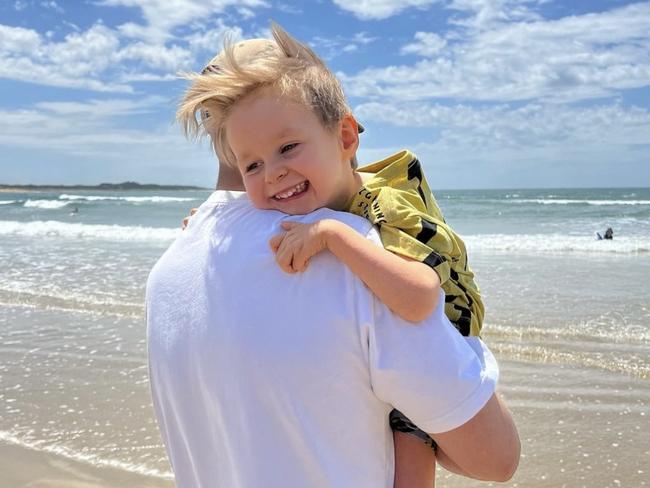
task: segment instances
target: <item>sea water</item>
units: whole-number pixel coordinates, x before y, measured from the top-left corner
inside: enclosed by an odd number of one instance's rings
[[[439,191],[435,194],[447,220],[466,241],[470,262],[486,302],[484,337],[502,364],[501,390],[514,412],[524,441],[522,467],[509,486],[644,486],[650,445],[648,427],[650,387],[650,189],[570,189]],[[181,219],[208,197],[209,191],[70,191],[0,193],[0,440],[97,465],[107,465],[164,479],[171,475],[151,410],[147,378],[143,297],[147,273],[180,231]],[[466,480],[450,477],[444,486],[470,486]],[[609,226],[614,230],[614,240],[597,240]]]

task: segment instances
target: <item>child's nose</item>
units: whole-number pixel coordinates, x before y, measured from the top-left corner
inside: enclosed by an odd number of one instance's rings
[[[282,165],[268,165],[267,168],[267,172],[266,174],[267,178],[267,182],[271,183],[275,183],[280,181],[287,175],[288,171],[286,167]]]

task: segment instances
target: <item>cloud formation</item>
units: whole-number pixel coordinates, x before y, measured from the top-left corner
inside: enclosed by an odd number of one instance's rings
[[[376,20],[385,19],[400,13],[405,10],[412,8],[425,8],[433,4],[442,2],[439,0],[360,0],[351,2],[346,0],[332,0],[339,8],[352,13],[359,18],[363,20]]]
[[[540,99],[559,101],[572,101],[611,96],[618,90],[647,86],[650,82],[650,3],[646,2],[600,13],[568,17],[555,20],[538,20],[527,22],[508,22],[492,25],[490,29],[476,28],[479,22],[468,22],[471,28],[462,27],[463,31],[451,30],[444,37],[434,33],[418,32],[413,41],[402,48],[402,53],[416,54],[421,58],[412,64],[366,69],[343,78],[350,94],[361,97],[405,100],[452,99],[502,102],[506,101]]]
[[[226,35],[236,39],[270,35],[264,14],[282,12],[313,34],[310,39],[287,22],[289,31],[308,41],[338,72],[358,116],[369,130],[363,137],[362,160],[381,157],[408,144],[426,161],[436,161],[437,187],[455,187],[458,166],[472,175],[462,182],[473,187],[500,178],[491,186],[516,185],[518,181],[552,185],[568,168],[581,168],[594,181],[608,181],[612,175],[635,182],[642,173],[650,184],[650,173],[639,170],[648,160],[650,61],[650,1],[613,8],[601,4],[602,11],[562,16],[558,13],[573,6],[545,0],[372,0],[322,2],[315,17],[307,6],[302,11],[266,0],[103,0],[92,3],[95,12],[128,11],[111,24],[108,16],[78,26],[65,17],[53,28],[38,30],[27,22],[0,26],[0,78],[22,81],[34,102],[0,109],[0,148],[23,154],[45,151],[64,165],[72,158],[97,162],[98,172],[103,160],[122,167],[125,174],[135,169],[120,160],[172,168],[190,152],[196,176],[207,167],[212,175],[215,161],[209,149],[190,149],[173,124],[174,100],[168,91],[178,71],[198,69],[216,53]],[[51,0],[45,5],[38,2],[14,2],[14,9],[27,17],[38,3],[50,16],[61,6]],[[343,26],[348,21],[356,30],[346,27],[329,32],[318,15],[329,8]],[[60,98],[39,98],[36,85],[61,87],[67,90],[42,90]],[[146,84],[149,96],[142,98],[139,82],[159,82]],[[418,19],[435,16],[441,21],[435,25]],[[403,21],[414,29],[405,31]]]
[[[38,84],[103,92],[131,93],[135,90],[131,84],[136,81],[161,81],[173,79],[177,71],[193,69],[197,60],[206,61],[218,50],[226,34],[236,40],[243,35],[240,27],[227,25],[223,18],[213,17],[231,6],[240,14],[242,8],[261,8],[267,5],[263,0],[213,0],[209,1],[189,0],[178,0],[171,2],[164,0],[104,0],[100,5],[134,7],[141,10],[145,23],[127,22],[111,28],[98,20],[84,32],[73,24],[66,23],[73,30],[61,40],[53,39],[50,32],[46,36],[37,30],[0,24],[0,77]],[[59,6],[51,2],[45,7],[53,9]],[[183,32],[177,35],[174,30],[183,27]],[[17,10],[28,6],[14,5]],[[194,23],[198,19],[203,21]]]
[[[119,6],[136,8],[140,10],[145,23],[141,24],[130,22],[120,26],[120,30],[126,35],[143,39],[153,44],[159,45],[171,38],[175,37],[174,30],[179,27],[191,25],[194,21],[206,21],[225,11],[228,7],[235,7],[244,18],[249,17],[252,11],[257,8],[268,7],[268,3],[264,0],[176,0],[172,1],[166,0],[102,0],[100,5],[109,6]]]

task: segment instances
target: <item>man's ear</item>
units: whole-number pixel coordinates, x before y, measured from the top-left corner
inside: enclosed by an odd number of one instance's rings
[[[341,148],[346,159],[351,159],[356,154],[359,144],[358,125],[354,117],[350,114],[347,114],[341,121],[339,125],[339,133],[341,144]]]

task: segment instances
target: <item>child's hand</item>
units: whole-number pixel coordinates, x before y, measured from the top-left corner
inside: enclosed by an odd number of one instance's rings
[[[185,217],[182,221],[182,230],[185,230],[189,222],[190,217],[194,215],[197,212],[198,208],[192,208],[189,215]]]
[[[290,273],[301,272],[306,269],[310,258],[326,248],[326,244],[325,231],[327,227],[327,220],[323,220],[310,224],[303,224],[296,222],[288,221],[282,222],[282,228],[288,232],[274,236],[269,243],[273,251],[276,255],[276,261],[283,271]]]

